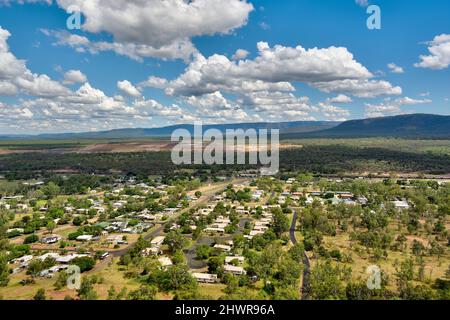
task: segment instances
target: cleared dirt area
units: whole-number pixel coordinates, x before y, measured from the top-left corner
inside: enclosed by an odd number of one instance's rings
[[[17,154],[31,153],[36,152],[45,152],[45,150],[44,149],[40,150],[20,150],[4,149],[0,149],[0,155]]]
[[[143,152],[165,152],[170,151],[178,144],[170,141],[150,141],[148,142],[131,142],[109,143],[97,143],[85,146],[74,148],[48,149],[44,147],[37,149],[0,149],[0,155],[34,153],[75,153],[84,154],[107,153],[120,153]],[[237,150],[241,152],[247,152],[266,151],[268,147],[262,146],[260,147],[252,145],[248,145],[244,146],[238,146]],[[285,144],[281,143],[279,148],[282,150],[287,149],[302,148],[302,145],[290,144]],[[187,144],[182,147],[188,149],[191,145]],[[207,147],[209,143],[204,143],[203,148]],[[227,151],[226,147],[224,147],[224,151]]]
[[[130,142],[128,143],[114,143],[96,144],[87,146],[79,149],[74,152],[79,153],[115,153],[138,152],[155,152],[168,151],[172,149],[175,144],[170,142],[148,142],[144,143],[136,142]]]

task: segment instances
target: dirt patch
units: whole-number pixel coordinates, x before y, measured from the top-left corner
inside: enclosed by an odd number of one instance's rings
[[[85,154],[106,153],[121,153],[144,152],[167,152],[173,150],[171,149],[179,143],[167,141],[148,141],[144,142],[131,142],[109,143],[98,143],[81,147],[75,148],[52,149],[48,149],[44,147],[40,149],[0,149],[0,155],[36,153],[52,153],[56,154],[73,153]],[[267,147],[259,146],[247,145],[244,147],[237,147],[238,151],[243,152],[254,152],[258,151],[262,152],[266,151]],[[280,144],[280,150],[303,148],[303,145],[293,144]],[[185,148],[193,147],[190,144],[186,144]],[[208,146],[208,143],[204,143],[202,147]]]
[[[409,246],[411,246],[414,241],[415,240],[421,243],[426,247],[430,246],[429,245],[429,241],[425,239],[415,236],[406,236],[407,241]]]
[[[138,152],[156,152],[167,151],[171,150],[174,144],[165,142],[157,142],[143,143],[132,142],[128,143],[116,143],[96,144],[88,146],[81,148],[76,151],[78,153],[115,153]]]
[[[5,149],[0,149],[0,155],[18,154],[32,153],[35,152],[45,152],[45,150],[24,150],[26,149],[21,150]]]

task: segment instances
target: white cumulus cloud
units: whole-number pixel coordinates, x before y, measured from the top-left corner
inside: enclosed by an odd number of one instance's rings
[[[141,96],[141,94],[139,90],[127,80],[123,80],[125,81],[121,81],[117,82],[117,86],[122,92],[128,96],[137,98]]]
[[[87,81],[87,77],[79,70],[68,70],[64,75],[64,79],[63,83],[69,85],[77,83],[84,83]]]
[[[421,62],[415,64],[415,67],[422,68],[434,69],[438,70],[448,68],[450,64],[450,34],[443,34],[435,37],[432,41],[428,43],[429,47],[428,48],[430,55],[420,55]]]

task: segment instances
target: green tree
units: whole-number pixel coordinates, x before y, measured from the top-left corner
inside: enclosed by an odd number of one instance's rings
[[[396,268],[396,274],[399,280],[404,282],[407,281],[412,281],[414,277],[414,262],[412,259],[408,258],[400,263]]]
[[[53,221],[49,221],[46,226],[47,231],[48,231],[51,235],[56,227],[56,223]]]
[[[255,258],[257,259],[252,259],[252,266],[256,274],[266,282],[276,271],[274,267],[277,263],[280,257],[281,247],[278,245],[270,245],[264,249],[260,255]]]
[[[197,287],[197,281],[193,278],[187,265],[176,265],[171,267],[170,267],[165,271],[159,271],[156,275],[156,283],[161,290],[165,292],[175,291],[180,290],[189,290]]]
[[[7,285],[9,282],[9,274],[8,261],[6,255],[0,252],[0,287],[2,287],[7,286]]]
[[[288,251],[292,259],[297,262],[300,263],[303,261],[304,255],[304,251],[305,251],[304,247],[302,243],[297,243],[288,250],[290,251]]]
[[[157,291],[157,288],[153,286],[147,285],[143,286],[141,286],[138,290],[132,291],[130,292],[128,296],[128,300],[155,300]]]
[[[68,275],[64,270],[60,272],[59,272],[58,276],[53,286],[54,286],[55,290],[60,290],[66,286],[67,285]]]
[[[214,274],[222,274],[223,272],[224,261],[225,259],[221,256],[214,256],[216,257],[211,257],[208,261],[208,272]]]
[[[171,230],[166,236],[164,240],[164,244],[165,244],[169,247],[169,251],[173,253],[174,252],[183,249],[186,243],[186,240],[184,236],[177,230]]]
[[[107,300],[116,300],[117,293],[114,286],[111,286],[108,291],[108,295]]]
[[[34,234],[29,236],[28,236],[25,238],[23,243],[25,244],[29,244],[38,242],[39,240],[39,239],[38,235]]]
[[[277,236],[279,237],[285,232],[289,230],[289,221],[288,217],[284,213],[279,210],[275,210],[274,212],[273,219],[274,217],[273,229]]]
[[[72,260],[71,263],[71,264],[76,265],[79,267],[81,272],[83,272],[91,270],[95,265],[95,260],[91,257],[85,256],[83,257],[78,257]]]
[[[97,300],[99,295],[95,292],[94,287],[94,280],[88,277],[84,277],[82,280],[80,287],[77,291],[78,297],[79,295],[80,300]]]
[[[203,260],[208,259],[211,252],[211,248],[209,246],[205,245],[201,245],[196,248],[196,255],[198,259],[202,259]]]
[[[41,188],[41,190],[45,195],[48,199],[51,199],[58,195],[60,193],[60,189],[58,185],[57,185],[53,182],[49,182],[49,183]]]
[[[40,288],[40,290],[39,288],[33,298],[35,300],[46,300],[45,290],[42,288]]]
[[[344,289],[342,281],[340,278],[340,272],[337,268],[333,267],[329,261],[320,264],[315,268],[313,269],[310,275],[309,282],[308,294],[310,298],[314,299],[323,300],[329,300],[342,299],[344,296]]]

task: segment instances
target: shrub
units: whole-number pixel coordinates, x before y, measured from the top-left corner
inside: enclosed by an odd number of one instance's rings
[[[33,234],[33,235],[28,236],[25,238],[23,243],[25,244],[29,244],[38,242],[39,241],[39,237],[37,235]]]
[[[81,272],[83,272],[91,270],[95,265],[95,261],[93,258],[89,257],[85,256],[87,257],[80,257],[76,258],[71,261],[71,264],[77,265],[80,269]]]

